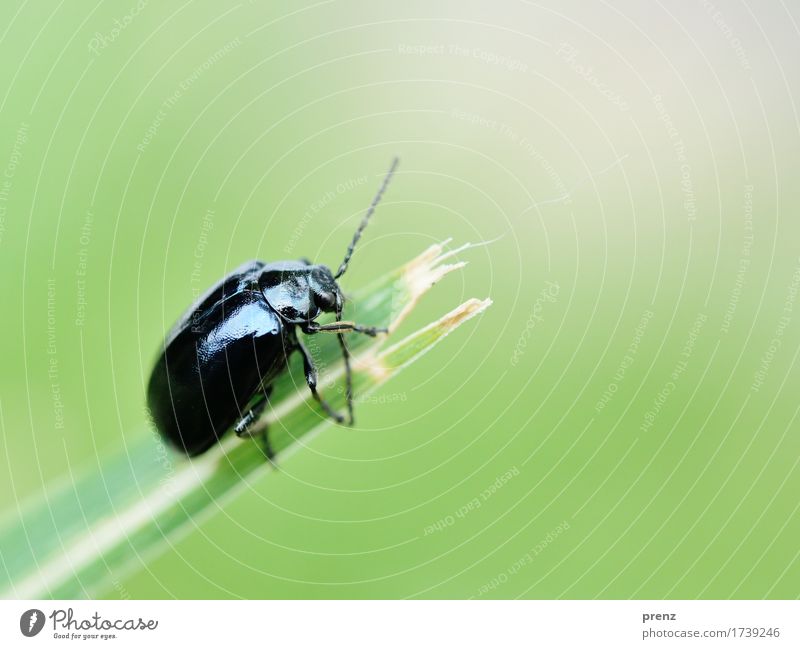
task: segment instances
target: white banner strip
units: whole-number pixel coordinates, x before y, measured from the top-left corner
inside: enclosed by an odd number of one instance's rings
[[[1,601],[0,606],[0,647],[93,646],[165,648],[192,647],[224,647],[232,649],[262,646],[332,648],[487,647],[517,646],[532,647],[658,647],[685,646],[800,647],[800,601],[331,601],[99,601],[95,602]]]

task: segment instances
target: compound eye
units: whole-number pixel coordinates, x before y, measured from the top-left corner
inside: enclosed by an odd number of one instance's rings
[[[326,292],[317,292],[315,295],[315,303],[323,312],[332,312],[336,310],[337,302],[336,295],[332,292],[324,291]]]

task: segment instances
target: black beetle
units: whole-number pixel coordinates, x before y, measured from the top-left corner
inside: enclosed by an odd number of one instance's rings
[[[357,230],[336,275],[325,265],[313,264],[307,260],[270,263],[251,261],[232,272],[207,292],[178,321],[166,338],[148,383],[147,402],[154,425],[167,440],[192,457],[209,449],[232,427],[240,437],[249,436],[252,427],[267,404],[273,381],[286,370],[289,356],[298,349],[303,356],[306,382],[312,394],[326,413],[342,424],[346,418],[335,412],[317,391],[317,372],[307,349],[297,334],[297,327],[305,334],[331,332],[337,334],[345,362],[348,423],[353,424],[352,378],[348,352],[343,333],[352,332],[375,336],[388,330],[342,321],[344,297],[336,281],[346,272],[356,245],[399,163],[396,157]],[[336,313],[336,322],[321,325],[315,321],[321,313]],[[272,457],[266,432],[264,436],[266,453]]]

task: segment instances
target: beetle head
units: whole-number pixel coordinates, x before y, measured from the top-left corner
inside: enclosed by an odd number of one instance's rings
[[[340,314],[342,310],[344,302],[344,297],[334,277],[332,272],[327,266],[321,265],[316,265],[311,267],[311,271],[309,277],[309,288],[314,305],[322,312]]]
[[[309,264],[304,260],[278,262],[267,265],[259,276],[259,288],[272,309],[278,313],[284,321],[293,324],[300,324],[313,321],[322,312],[341,312],[344,300],[338,285],[331,272],[326,266]]]
[[[341,320],[345,299],[337,281],[346,271],[359,240],[397,167],[399,161],[395,157],[379,189],[355,233],[343,260],[335,274],[326,266],[313,264],[308,260],[276,262],[265,267],[259,277],[258,284],[266,300],[273,310],[286,322],[293,324],[311,323],[320,313],[335,313],[337,321]],[[344,340],[340,334],[340,343]]]

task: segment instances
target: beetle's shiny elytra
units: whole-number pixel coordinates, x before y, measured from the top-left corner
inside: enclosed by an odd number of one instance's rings
[[[303,355],[306,382],[313,396],[327,414],[341,423],[347,419],[332,409],[317,391],[317,372],[307,349],[297,334],[298,329],[308,335],[324,332],[337,334],[345,362],[348,423],[353,423],[352,378],[348,352],[343,333],[354,332],[374,336],[387,330],[341,321],[344,298],[337,281],[346,271],[357,243],[383,194],[398,164],[395,158],[380,188],[360,224],[336,275],[326,266],[303,261],[285,261],[266,264],[259,261],[248,262],[225,277],[202,297],[181,317],[166,338],[149,380],[147,402],[153,422],[162,435],[177,448],[192,456],[208,451],[231,427],[240,436],[247,436],[266,405],[274,380],[286,369],[289,356],[297,350]],[[335,313],[336,321],[322,326],[315,321],[322,313]],[[271,456],[266,431],[264,435],[266,453]]]

